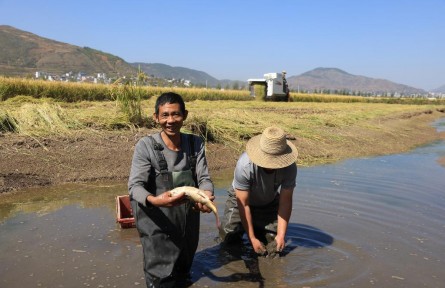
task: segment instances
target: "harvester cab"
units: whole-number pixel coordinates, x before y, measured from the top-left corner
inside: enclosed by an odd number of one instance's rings
[[[264,78],[256,79],[248,79],[248,82],[251,96],[260,99],[267,101],[289,101],[289,90],[287,82],[285,77],[286,73],[284,70],[282,73],[268,73],[264,74]]]

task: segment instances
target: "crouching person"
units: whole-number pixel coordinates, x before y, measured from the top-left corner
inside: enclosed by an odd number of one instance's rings
[[[225,205],[225,209],[220,228],[220,237],[224,244],[239,243],[245,232],[255,252],[261,255],[281,253],[285,246],[285,237],[292,209],[292,196],[296,184],[297,168],[296,161],[298,156],[298,152],[294,145],[286,139],[286,135],[282,129],[277,127],[267,127],[262,134],[250,139],[246,146],[246,151],[238,159],[231,188],[228,192],[228,197]]]

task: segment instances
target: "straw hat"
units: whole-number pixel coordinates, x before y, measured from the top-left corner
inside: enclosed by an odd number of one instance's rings
[[[286,136],[283,130],[280,128],[272,126],[265,129],[262,134],[252,137],[248,142],[246,146],[246,151],[252,162],[261,167],[272,169],[284,168],[296,162],[298,155],[297,148],[290,142],[286,140]]]

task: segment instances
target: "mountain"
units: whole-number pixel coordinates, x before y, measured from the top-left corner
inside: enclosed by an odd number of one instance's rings
[[[137,70],[132,66],[119,57],[87,47],[80,47],[44,38],[28,32],[20,30],[10,26],[0,25],[0,75],[21,76],[32,75],[37,71],[43,71],[48,73],[61,74],[72,71],[76,73],[81,72],[91,75],[98,73],[105,73],[111,77],[119,75],[135,75]]]
[[[431,92],[438,93],[445,93],[445,85],[443,85],[439,87],[431,91]]]
[[[143,72],[150,76],[158,78],[169,79],[181,79],[190,80],[192,83],[197,84],[206,85],[214,87],[220,82],[217,79],[204,72],[182,67],[173,67],[165,64],[155,63],[145,63],[137,62],[135,63],[131,63],[132,66],[136,68],[140,68]]]
[[[189,80],[192,84],[211,87],[232,88],[237,87],[241,89],[247,87],[247,81],[219,80],[204,72],[182,67],[175,67],[158,63],[127,63],[120,57],[87,47],[81,47],[49,39],[5,25],[0,25],[0,75],[19,76],[19,77],[33,75],[36,71],[40,71],[60,75],[71,71],[75,73],[82,72],[88,75],[93,75],[97,73],[106,73],[108,77],[136,75],[139,68],[148,75],[158,78],[171,79],[180,79]],[[381,79],[375,79],[363,76],[353,75],[336,68],[317,68],[300,75],[287,78],[290,89],[297,91],[331,90],[371,93],[400,93],[405,95],[418,94],[428,94],[423,90]],[[444,91],[445,87],[439,87],[436,91]],[[262,74],[271,71],[258,71]]]
[[[210,87],[217,87],[218,85],[222,88],[228,87],[232,88],[235,84],[240,88],[245,88],[247,85],[247,81],[227,80],[228,79],[220,80],[215,78],[204,72],[187,68],[181,67],[173,67],[165,64],[157,63],[147,63],[138,62],[134,63],[131,63],[132,66],[138,69],[140,68],[143,72],[150,76],[158,78],[169,79],[181,79],[188,80],[195,85]]]
[[[291,90],[307,91],[322,90],[326,90],[349,91],[354,92],[358,91],[368,93],[400,93],[404,95],[419,94],[427,94],[427,92],[421,89],[416,88],[382,79],[377,79],[350,74],[342,70],[335,68],[317,68],[297,76],[292,76],[287,78],[288,83]]]

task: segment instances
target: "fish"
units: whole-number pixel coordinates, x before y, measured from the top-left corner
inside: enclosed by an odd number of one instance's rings
[[[192,186],[180,186],[182,187],[177,187],[171,190],[170,191],[170,195],[171,197],[176,196],[182,193],[184,193],[187,198],[195,202],[200,203],[206,206],[215,214],[216,220],[216,224],[219,229],[220,225],[220,222],[217,208],[204,191],[200,189],[196,188]]]

